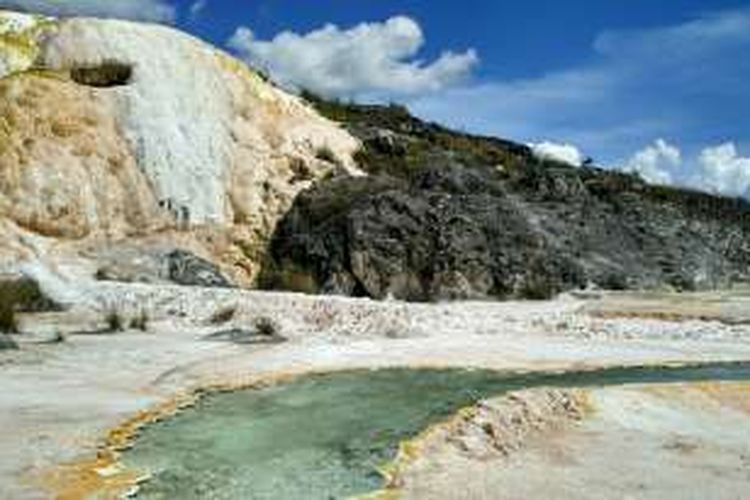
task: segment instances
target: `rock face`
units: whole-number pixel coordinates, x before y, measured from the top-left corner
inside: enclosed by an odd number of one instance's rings
[[[59,20],[0,12],[0,224],[8,236],[0,245],[0,265],[32,257],[44,257],[63,248],[71,254],[94,250],[102,243],[158,236],[170,241],[178,231],[189,246],[195,246],[245,283],[251,283],[258,271],[257,261],[279,218],[286,212],[297,193],[333,170],[357,174],[352,156],[360,144],[350,134],[300,100],[272,86],[240,62],[190,36],[166,27],[112,20],[74,19]],[[321,149],[332,153],[322,160]]]
[[[100,281],[111,281],[133,283],[156,284],[176,284],[186,286],[213,287],[225,288],[234,286],[232,282],[222,274],[220,267],[206,259],[186,250],[177,248],[145,249],[139,245],[128,247],[123,245],[123,248],[113,248],[100,252],[96,259],[99,266],[95,274],[96,279]]]
[[[180,285],[191,286],[214,287],[228,288],[232,286],[230,282],[223,276],[217,266],[188,252],[181,250],[175,250],[167,255],[168,271],[169,280]]]
[[[591,286],[613,289],[633,289],[669,287],[685,290],[725,286],[750,277],[750,204],[744,201],[648,185],[635,176],[592,168],[577,168],[538,159],[525,147],[499,140],[467,136],[413,119],[403,109],[347,106],[318,102],[321,110],[346,122],[350,130],[362,139],[366,148],[359,158],[372,175],[366,179],[342,177],[319,183],[301,195],[275,235],[265,275],[267,286],[318,292],[418,300],[501,297],[545,298],[561,291]]]

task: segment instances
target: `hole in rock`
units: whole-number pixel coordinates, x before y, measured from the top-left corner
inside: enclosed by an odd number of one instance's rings
[[[87,86],[106,88],[119,86],[123,86],[129,84],[133,73],[133,69],[131,65],[112,61],[106,61],[101,64],[93,66],[87,66],[75,67],[70,70],[70,75],[73,81],[79,84]]]

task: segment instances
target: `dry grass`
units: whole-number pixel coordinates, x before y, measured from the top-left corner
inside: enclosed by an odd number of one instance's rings
[[[260,317],[255,319],[254,324],[255,329],[257,334],[264,337],[281,337],[280,332],[280,327],[277,322],[272,319],[268,317]]]
[[[131,318],[129,325],[131,329],[135,330],[139,330],[145,332],[148,330],[148,324],[150,320],[149,316],[145,309],[141,309],[139,313],[135,317]]]
[[[125,331],[125,322],[123,317],[121,313],[115,308],[111,308],[106,312],[105,319],[106,327],[106,331],[112,333]]]
[[[234,305],[230,306],[224,307],[215,311],[209,319],[207,323],[214,325],[218,325],[227,323],[232,320],[236,316],[237,312],[237,306]]]

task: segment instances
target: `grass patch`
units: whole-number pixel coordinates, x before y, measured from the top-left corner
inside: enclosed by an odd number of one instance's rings
[[[14,279],[0,282],[0,332],[15,333],[18,331],[17,312],[37,312],[60,309],[59,307],[46,297],[34,281],[27,279]]]
[[[148,314],[145,309],[141,309],[139,313],[135,317],[131,318],[129,325],[131,329],[135,330],[139,330],[145,332],[148,330],[148,326],[150,319]]]
[[[533,157],[529,148],[523,145],[495,138],[473,135],[454,131],[434,123],[425,123],[412,116],[406,107],[394,104],[386,105],[361,105],[323,98],[309,91],[303,91],[302,95],[319,113],[332,120],[345,124],[353,134],[359,136],[362,130],[371,129],[389,130],[396,134],[397,145],[387,144],[380,138],[365,141],[364,147],[354,158],[362,168],[370,173],[384,173],[399,177],[407,176],[431,163],[435,155],[448,155],[468,166],[502,165],[507,170],[521,167]]]
[[[113,307],[108,310],[105,315],[106,331],[110,333],[120,332],[124,331],[125,327],[125,321],[121,313],[117,309]]]
[[[234,305],[230,306],[224,307],[214,312],[210,318],[208,322],[213,325],[218,325],[227,323],[232,320],[236,316],[237,312],[237,306]]]
[[[254,327],[256,332],[259,336],[268,337],[281,337],[281,331],[280,327],[277,322],[272,319],[268,317],[263,316],[255,319],[254,323]]]

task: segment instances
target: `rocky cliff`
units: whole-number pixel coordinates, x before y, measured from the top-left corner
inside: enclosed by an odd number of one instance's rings
[[[750,205],[747,201],[646,184],[638,176],[590,167],[578,168],[537,158],[526,146],[496,139],[470,136],[416,120],[403,108],[344,105],[311,98],[323,113],[343,122],[365,145],[357,157],[370,178],[339,177],[321,182],[301,194],[276,232],[265,274],[266,286],[329,293],[422,300],[500,297],[545,298],[562,291],[593,286],[609,289],[673,288],[687,290],[727,286],[750,277]]]
[[[0,12],[0,231],[0,265],[11,266],[23,259],[49,258],[54,255],[116,262],[134,253],[117,253],[132,248],[136,254],[158,255],[180,245],[217,262],[240,283],[252,284],[258,271],[257,263],[279,218],[287,211],[296,195],[316,179],[335,171],[358,174],[352,156],[360,145],[354,137],[296,97],[279,90],[246,66],[199,40],[167,27],[101,19],[54,19]]]

